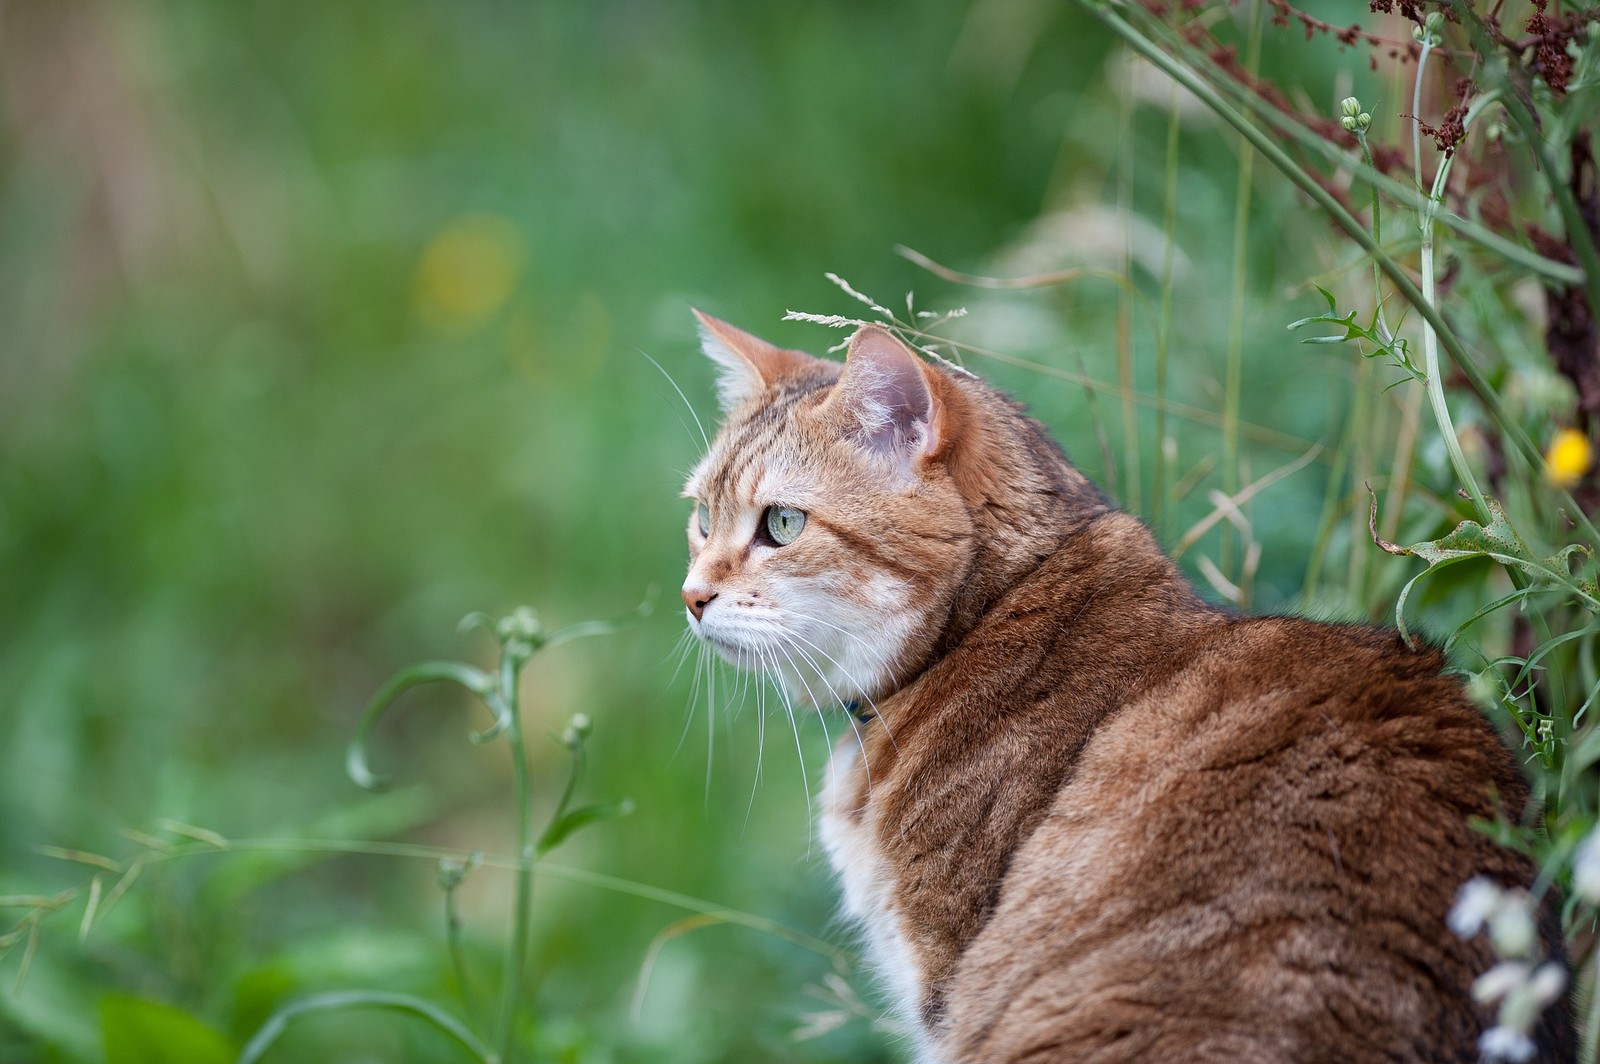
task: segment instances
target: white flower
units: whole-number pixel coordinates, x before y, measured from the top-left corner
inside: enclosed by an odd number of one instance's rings
[[[1561,994],[1566,982],[1565,972],[1557,963],[1546,963],[1528,981],[1511,989],[1500,1006],[1498,1022],[1502,1028],[1526,1032],[1532,1029],[1542,1011]]]
[[[1532,993],[1542,1008],[1555,1001],[1565,989],[1567,982],[1567,972],[1558,962],[1547,962],[1536,971],[1529,985]]]
[[[1470,880],[1461,887],[1456,901],[1447,918],[1447,923],[1451,931],[1461,938],[1469,938],[1476,934],[1500,906],[1502,892],[1494,883],[1485,877],[1479,876]]]
[[[1516,958],[1530,956],[1537,942],[1537,930],[1531,910],[1530,900],[1524,892],[1503,892],[1498,907],[1489,918],[1489,931],[1491,942],[1497,954],[1503,958]]]
[[[1578,895],[1590,903],[1600,903],[1600,827],[1593,831],[1578,845],[1573,858],[1573,888]]]
[[[1471,991],[1473,998],[1481,1004],[1486,1004],[1500,999],[1523,985],[1528,979],[1531,972],[1531,966],[1524,962],[1516,961],[1500,962],[1477,978],[1472,985]]]
[[[1496,1026],[1488,1029],[1479,1038],[1479,1048],[1483,1056],[1491,1060],[1504,1060],[1521,1064],[1532,1059],[1535,1051],[1535,1045],[1525,1033],[1503,1026]]]

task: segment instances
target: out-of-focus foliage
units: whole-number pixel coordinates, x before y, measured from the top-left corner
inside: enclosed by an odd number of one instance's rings
[[[950,334],[996,355],[961,357],[1028,401],[1089,472],[1149,519],[1201,582],[1263,608],[1381,616],[1413,569],[1373,549],[1351,499],[1319,530],[1325,496],[1380,459],[1340,431],[1372,374],[1339,349],[1301,347],[1284,326],[1323,308],[1309,280],[1352,269],[1343,244],[1278,176],[1258,166],[1241,187],[1238,140],[1072,6],[998,0],[899,7],[878,4],[257,2],[8,0],[0,20],[0,895],[54,895],[96,872],[38,849],[62,846],[125,858],[178,841],[171,821],[241,838],[385,839],[507,854],[516,813],[502,755],[461,741],[483,723],[463,696],[413,692],[376,738],[396,789],[366,797],[344,778],[342,749],[369,694],[402,665],[447,651],[457,617],[531,601],[551,624],[625,612],[655,585],[665,607],[632,629],[539,654],[522,681],[538,814],[556,802],[568,752],[544,736],[581,710],[594,720],[583,801],[628,795],[637,811],[574,836],[557,859],[624,884],[538,875],[523,1035],[530,1059],[577,1061],[891,1060],[899,1051],[874,1014],[869,974],[750,926],[692,925],[662,890],[709,900],[848,947],[807,810],[827,748],[820,721],[759,729],[727,679],[692,705],[673,601],[683,562],[681,477],[702,444],[694,417],[647,354],[673,377],[708,428],[715,409],[686,308],[693,303],[782,343],[819,351],[841,336],[781,314],[863,310],[821,276],[830,269],[894,307],[971,307]],[[464,1012],[434,862],[289,849],[155,860],[78,941],[81,901],[45,919],[21,990],[0,989],[0,1062],[228,1059],[276,1008],[304,994],[355,987],[421,995]],[[297,1022],[270,1059],[457,1059],[449,1039],[400,1015],[352,1013]],[[1262,72],[1331,110],[1345,94],[1394,101],[1403,75],[1282,34],[1262,48]],[[456,886],[468,980],[496,986],[512,877],[484,866]],[[1065,286],[975,293],[893,254],[898,243],[969,272],[1014,277],[1080,267],[1092,272]],[[1213,491],[1235,492],[1278,469],[1240,514],[1249,531],[1219,535]],[[1421,596],[1420,623],[1465,616],[1446,586]],[[1554,410],[1561,381],[1527,372],[1515,394]],[[1445,484],[1446,455],[1420,446],[1417,478]],[[1229,366],[1244,366],[1237,409],[1227,414]],[[1155,354],[1164,345],[1170,362],[1160,405]],[[27,940],[0,967],[8,986]]]

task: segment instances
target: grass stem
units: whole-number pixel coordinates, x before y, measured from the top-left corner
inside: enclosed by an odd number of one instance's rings
[[[1222,440],[1222,477],[1224,494],[1231,495],[1237,491],[1239,482],[1238,428],[1242,381],[1242,356],[1245,301],[1249,271],[1248,263],[1251,195],[1255,154],[1251,137],[1241,134],[1236,185],[1228,343],[1225,364]],[[1262,33],[1261,2],[1256,0],[1251,4],[1245,70],[1253,75],[1259,64]],[[1230,575],[1233,535],[1224,529],[1219,548],[1219,566],[1225,575]]]
[[[1177,464],[1177,454],[1167,454],[1167,388],[1172,319],[1176,246],[1176,224],[1179,169],[1179,134],[1181,126],[1178,86],[1174,83],[1170,88],[1166,151],[1165,190],[1163,222],[1164,245],[1155,358],[1155,436],[1157,455],[1153,471],[1152,524],[1160,535],[1163,517],[1170,507],[1166,497],[1168,464]]]

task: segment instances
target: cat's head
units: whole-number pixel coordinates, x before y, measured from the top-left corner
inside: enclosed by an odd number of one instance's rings
[[[793,695],[819,705],[875,698],[898,686],[943,631],[957,592],[973,567],[975,522],[949,466],[968,405],[953,374],[925,362],[885,329],[864,326],[851,339],[844,365],[775,346],[698,312],[705,353],[717,364],[724,421],[709,450],[688,479],[683,495],[692,501],[688,530],[690,565],[683,592],[689,624],[697,636],[735,665],[775,674]]]

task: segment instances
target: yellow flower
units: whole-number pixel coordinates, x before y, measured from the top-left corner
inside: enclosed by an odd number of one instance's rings
[[[1590,468],[1593,461],[1593,448],[1587,436],[1576,429],[1568,428],[1558,431],[1545,452],[1545,469],[1547,477],[1553,482],[1564,488],[1573,487]]]
[[[495,215],[471,214],[457,217],[446,224],[424,249],[417,266],[413,294],[416,311],[423,321],[440,331],[461,332],[480,326],[502,308],[515,289],[522,268],[523,248],[520,236],[511,221]]]

